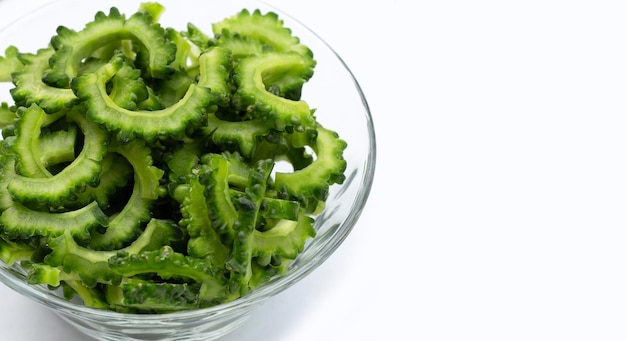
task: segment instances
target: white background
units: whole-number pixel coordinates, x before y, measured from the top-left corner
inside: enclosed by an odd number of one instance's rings
[[[305,1],[267,0],[297,18],[322,36],[344,59],[359,81],[370,105],[378,139],[378,161],[374,186],[360,221],[338,251],[314,273],[261,307],[241,329],[226,337],[224,341],[267,340],[274,341],[343,340],[604,340],[626,340],[626,8],[622,1],[582,0],[469,1],[451,0],[427,1],[392,0],[386,1]],[[42,307],[0,286],[0,340],[81,340],[85,339]],[[12,17],[11,0],[1,0],[0,22]],[[41,0],[27,3],[35,7]]]

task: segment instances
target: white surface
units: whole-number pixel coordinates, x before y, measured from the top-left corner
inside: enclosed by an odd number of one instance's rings
[[[266,340],[278,341],[339,340],[626,340],[626,246],[626,23],[622,1],[445,1],[271,1],[306,24],[332,45],[352,69],[367,96],[378,134],[378,162],[374,187],[362,218],[341,248],[314,273],[264,305],[243,328],[226,337],[225,341]],[[0,285],[0,327],[2,340],[84,340],[82,336],[65,326],[52,314]],[[2,11],[0,23],[12,14]]]

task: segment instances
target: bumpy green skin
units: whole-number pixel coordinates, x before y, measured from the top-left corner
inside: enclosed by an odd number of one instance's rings
[[[310,238],[315,237],[316,232],[313,226],[313,219],[305,214],[299,214],[297,221],[287,220],[281,220],[269,230],[263,232],[256,230],[254,232],[252,248],[253,250],[253,256],[258,258],[260,265],[268,265],[272,257],[279,257],[289,259],[295,259],[299,253],[303,251],[306,241]]]
[[[167,108],[176,106],[187,94],[191,85],[197,85],[196,80],[198,75],[185,68],[177,70],[169,79],[165,80],[154,81],[153,87],[151,87],[154,93],[154,97],[158,100],[159,106],[150,110],[153,111],[162,110]]]
[[[182,184],[187,183],[199,162],[203,146],[200,140],[195,140],[191,142],[179,144],[173,148],[171,152],[164,157],[168,171],[168,177],[172,187]],[[176,200],[179,202],[182,200]]]
[[[55,157],[55,155],[42,155],[46,151],[41,149],[46,147],[46,143],[55,144],[54,146],[48,145],[47,148],[65,148],[73,142],[66,140],[71,138],[72,133],[61,141],[41,141],[40,138],[46,139],[58,132],[76,130],[75,124],[66,121],[64,125],[65,129],[56,130],[52,130],[46,127],[65,116],[65,113],[47,114],[39,107],[33,104],[29,107],[18,107],[15,114],[14,123],[9,129],[11,134],[5,135],[4,152],[14,154],[18,157],[18,172],[22,175],[32,177],[48,177],[52,175],[47,168],[50,164],[47,160],[48,157]],[[42,128],[46,128],[46,133],[42,134]],[[65,146],[57,146],[57,142]],[[65,154],[69,152],[65,150],[61,152]]]
[[[228,151],[237,152],[250,159],[255,152],[259,140],[270,134],[271,127],[263,123],[261,119],[241,121],[229,121],[223,120],[214,114],[207,115],[207,124],[202,132],[210,141],[213,145],[220,149]]]
[[[214,228],[210,218],[208,204],[205,195],[205,186],[196,178],[192,178],[189,183],[189,187],[181,206],[181,210],[182,218],[179,225],[185,226],[190,238],[188,244],[187,251],[189,255],[200,258],[207,257],[212,264],[219,265],[223,265],[229,253],[229,248],[221,242],[219,234]],[[206,171],[198,176],[212,176]]]
[[[153,282],[132,278],[130,279],[124,279],[120,285],[115,286],[111,285],[107,286],[106,294],[107,300],[114,308],[119,307],[124,310],[131,309],[145,313],[167,313],[177,311],[196,309],[201,308],[200,295],[200,291],[201,285],[196,283],[184,283],[178,284],[163,282]]]
[[[4,130],[10,126],[14,123],[14,121],[17,117],[16,113],[9,107],[8,103],[4,102],[0,102],[0,130]]]
[[[203,50],[208,49],[211,38],[197,26],[192,23],[187,23],[187,30],[181,33],[185,37],[192,43],[198,47],[199,49]]]
[[[191,257],[175,251],[170,246],[164,246],[159,250],[142,252],[136,255],[130,255],[126,253],[120,253],[109,259],[109,265],[114,271],[124,274],[126,278],[148,273],[155,274],[164,280],[174,279],[178,280],[186,278],[192,281],[187,284],[197,288],[197,294],[193,291],[187,293],[188,297],[193,298],[194,306],[209,306],[224,301],[227,297],[227,279],[219,268],[211,268],[203,259]],[[172,297],[168,295],[161,297],[152,297],[153,301],[149,301],[147,305],[137,306],[138,301],[145,302],[147,298],[153,296],[151,290],[155,288],[153,284],[144,288],[136,286],[131,295],[126,291],[132,288],[125,287],[122,282],[121,294],[128,305],[133,308],[142,308],[154,310],[177,310],[177,304],[168,308],[162,305],[168,301],[162,301]],[[182,308],[189,308],[185,303]],[[117,289],[118,298],[120,296],[119,289]]]
[[[110,208],[111,200],[115,198],[117,193],[123,189],[133,177],[133,168],[129,163],[125,162],[123,157],[115,153],[109,153],[102,159],[102,170],[99,176],[99,182],[97,186],[93,187],[87,187],[84,192],[79,193],[74,197],[63,203],[63,206],[70,209],[76,209],[87,205],[95,200],[101,208],[106,209]]]
[[[85,119],[81,114],[74,111],[67,114],[68,120],[76,123],[85,136],[84,145],[80,153],[73,162],[58,173],[53,175],[44,173],[44,176],[33,177],[29,174],[25,175],[19,174],[8,184],[8,190],[14,196],[29,202],[46,203],[52,206],[60,206],[63,201],[88,186],[95,186],[98,182],[98,177],[101,171],[101,162],[107,151],[106,147],[110,135],[98,125]],[[34,163],[41,160],[38,155],[26,154],[19,152],[18,162],[23,162],[28,159],[32,159]],[[37,130],[37,126],[22,125],[19,131],[29,132]],[[37,144],[37,133],[27,139],[27,144]],[[24,113],[42,116],[41,111],[29,110]],[[40,149],[34,147],[23,151],[35,153]]]
[[[237,32],[231,32],[225,29],[219,32],[218,38],[214,41],[216,45],[232,51],[233,59],[238,60],[253,55],[263,54],[268,47],[262,41],[240,34]]]
[[[99,283],[106,284],[119,284],[124,276],[110,267],[109,259],[119,254],[134,255],[144,251],[155,250],[182,239],[182,235],[178,227],[171,222],[153,219],[147,224],[143,233],[130,245],[122,249],[110,251],[97,251],[79,245],[67,231],[56,238],[51,239],[49,245],[53,251],[45,257],[45,263],[52,266],[59,267],[65,272],[77,274],[84,285],[92,287]]]
[[[313,54],[309,48],[305,45],[300,43],[300,39],[293,35],[290,29],[284,26],[284,22],[280,19],[276,13],[270,12],[263,14],[258,10],[251,12],[245,9],[237,14],[212,25],[214,34],[219,35],[218,44],[223,37],[225,33],[229,32],[253,39],[265,45],[278,52],[285,52],[292,51],[297,53],[310,60],[310,63],[314,63],[312,59]]]
[[[151,149],[143,140],[135,140],[126,144],[114,143],[109,147],[109,151],[123,156],[133,167],[135,174],[135,182],[141,185],[142,198],[153,199],[157,199],[160,194],[159,189],[160,181],[164,174],[163,170],[155,166]]]
[[[88,108],[87,115],[89,119],[97,123],[103,124],[109,129],[117,132],[119,141],[127,142],[139,137],[149,141],[169,137],[180,138],[184,137],[187,127],[192,127],[198,124],[207,112],[216,110],[211,104],[214,98],[208,89],[196,84],[191,84],[183,98],[173,106],[160,110],[150,111],[125,109],[121,107],[110,98],[107,92],[107,83],[124,65],[125,57],[117,55],[109,63],[94,73],[85,74],[72,80],[72,88],[78,98],[85,102]]]
[[[51,86],[43,82],[43,78],[45,74],[50,68],[48,61],[54,55],[55,51],[52,47],[39,50],[36,54],[20,54],[19,57],[24,66],[20,71],[13,74],[13,81],[15,88],[11,89],[11,94],[17,104],[25,107],[36,104],[50,114],[65,108],[71,107],[78,100],[70,89]]]
[[[205,187],[204,194],[208,208],[207,213],[213,228],[221,237],[228,241],[232,241],[235,236],[235,232],[233,227],[237,219],[238,213],[228,193],[230,188],[229,175],[232,174],[232,163],[227,160],[224,156],[211,153],[203,156],[200,161],[207,167],[199,178],[199,182]]]
[[[0,56],[0,82],[10,82],[12,79],[12,74],[19,71],[23,68],[23,64],[19,57],[19,51],[17,47],[14,46],[10,46],[5,49],[4,56]]]
[[[40,284],[47,285],[53,287],[57,287],[61,286],[62,276],[63,280],[67,280],[71,278],[71,276],[63,276],[63,272],[59,268],[55,267],[45,264],[37,263],[33,263],[29,269],[27,279],[29,284]]]
[[[140,274],[153,273],[166,280],[172,279],[187,278],[199,283],[212,283],[217,286],[221,286],[225,283],[219,280],[219,274],[201,259],[190,257],[176,251],[171,247],[167,245],[157,250],[144,251],[137,254],[130,254],[126,252],[119,252],[114,256],[109,258],[108,263],[113,270],[131,277]]]
[[[277,189],[283,196],[296,199],[302,202],[307,206],[308,202],[318,200],[325,201],[327,197],[330,185],[343,182],[345,178],[344,172],[347,164],[343,156],[343,152],[347,146],[346,142],[338,138],[337,133],[325,128],[318,124],[317,133],[315,140],[310,147],[315,151],[317,157],[311,164],[303,168],[290,173],[277,172],[276,176],[275,183]]]
[[[126,64],[120,68],[110,82],[111,91],[110,91],[109,96],[113,102],[122,108],[128,110],[137,110],[140,104],[149,98],[148,88],[142,78],[140,78],[142,72],[138,69],[136,69],[130,64]]]
[[[190,23],[185,33],[158,25],[164,7],[156,3],[141,3],[138,12],[127,19],[114,8],[107,14],[101,12],[79,32],[60,26],[50,45],[31,54],[8,50],[6,59],[0,59],[0,74],[9,72],[16,87],[11,92],[14,102],[0,105],[0,125],[4,139],[0,141],[0,261],[27,269],[29,283],[59,288],[68,299],[77,295],[88,307],[128,313],[163,313],[207,307],[235,300],[289,270],[309,239],[316,235],[313,221],[322,208],[330,186],[344,181],[346,143],[334,132],[320,126],[308,104],[301,97],[303,85],[312,77],[315,64],[311,51],[296,38],[275,13],[245,10],[212,26],[213,38]],[[293,172],[273,167],[284,161]]]
[[[151,218],[150,209],[153,202],[159,195],[160,180],[165,172],[153,166],[152,156],[150,151],[141,140],[135,140],[124,146],[115,143],[109,148],[110,152],[121,155],[132,165],[134,172],[134,184],[130,198],[122,210],[111,219],[105,232],[101,234],[93,234],[90,247],[97,250],[112,250],[119,249],[137,237],[141,232],[141,226]]]
[[[280,131],[290,129],[296,131],[303,131],[310,128],[314,128],[315,122],[311,109],[306,101],[300,100],[292,100],[275,94],[267,90],[268,84],[273,84],[275,78],[279,79],[286,77],[304,79],[312,74],[312,68],[307,64],[306,59],[296,53],[281,53],[275,52],[252,56],[241,60],[235,68],[234,79],[238,87],[233,97],[233,103],[242,110],[248,111],[252,117],[261,119],[265,123]]]
[[[198,59],[196,55],[195,58],[192,57],[192,44],[184,38],[183,34],[178,31],[171,28],[166,28],[166,39],[175,44],[176,48],[176,52],[174,60],[169,64],[175,70],[180,70],[189,71],[185,69],[191,69],[193,68],[187,64],[191,62],[196,62],[191,59]]]
[[[15,138],[9,140],[12,151],[18,158],[17,170],[22,175],[30,177],[36,177],[43,178],[53,176],[46,168],[46,165],[42,162],[41,153],[39,146],[39,140],[46,115],[44,111],[36,105],[32,105],[27,109],[23,107],[18,113],[19,120],[16,121],[15,134]]]
[[[103,46],[127,39],[131,40],[147,51],[148,59],[145,72],[147,76],[158,78],[165,78],[171,75],[174,71],[169,65],[175,57],[176,48],[174,44],[165,41],[165,31],[159,24],[154,22],[151,16],[145,12],[137,12],[127,19],[115,8],[111,8],[108,15],[103,12],[97,12],[94,21],[89,23],[80,31],[74,31],[61,25],[57,30],[57,35],[51,39],[51,45],[56,51],[51,60],[52,68],[44,75],[44,81],[48,84],[67,89],[72,78],[78,76],[78,69],[81,61]]]
[[[251,267],[253,254],[252,247],[257,218],[262,201],[267,187],[267,183],[273,166],[273,161],[268,159],[260,161],[251,169],[249,179],[248,186],[243,194],[232,200],[238,212],[238,218],[233,225],[234,235],[232,252],[232,256],[227,265],[231,270],[229,282],[231,294],[237,293],[244,296],[250,289],[249,283],[253,272]]]
[[[263,218],[270,219],[279,219],[290,220],[294,221],[298,220],[300,205],[297,201],[284,200],[273,198],[265,197],[262,202],[260,207],[259,212]]]
[[[3,155],[1,158],[2,164],[0,175],[0,207],[2,211],[0,218],[0,238],[9,241],[19,242],[23,241],[43,239],[44,241],[65,234],[79,241],[89,240],[92,230],[106,226],[108,222],[108,218],[95,201],[79,209],[56,213],[52,212],[33,210],[14,200],[7,188],[16,176],[15,171],[15,157]]]
[[[230,77],[233,62],[231,52],[227,49],[218,46],[210,48],[199,57],[199,69],[200,79],[198,83],[205,87],[209,88],[218,98],[217,103],[221,106],[228,106],[230,101],[231,91],[232,87]]]
[[[2,212],[0,216],[0,222],[1,226],[0,231],[5,237],[11,240],[27,240],[34,237],[38,237],[51,238],[62,235],[67,232],[72,237],[82,241],[89,239],[91,231],[97,227],[107,226],[108,222],[108,218],[102,211],[94,201],[89,205],[77,210],[59,213],[51,213],[33,210],[17,203]]]
[[[265,71],[263,82],[267,90],[271,93],[284,98],[296,101],[300,99],[303,84],[311,78],[316,62],[313,58],[313,53],[307,46],[301,43],[298,37],[292,35],[291,30],[285,27],[283,22],[274,12],[263,14],[258,10],[251,12],[243,10],[238,14],[213,25],[213,30],[216,36],[214,44],[224,47],[232,51],[233,58],[238,62],[251,56],[262,56],[270,52],[299,54],[300,59],[299,66],[295,64],[288,66],[290,72],[273,72]]]

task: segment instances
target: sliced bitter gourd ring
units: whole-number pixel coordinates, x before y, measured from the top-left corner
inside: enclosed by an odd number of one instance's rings
[[[150,311],[165,312],[181,309],[197,308],[201,306],[211,306],[224,301],[227,295],[226,282],[222,269],[209,267],[211,265],[200,258],[191,257],[177,252],[170,246],[163,246],[160,250],[148,251],[143,251],[136,255],[131,255],[124,253],[118,253],[109,259],[108,264],[113,271],[123,275],[125,280],[119,286],[115,285],[107,287],[106,295],[109,302],[114,305],[118,305]],[[167,283],[162,281],[154,282],[142,280],[143,274],[152,274],[167,280],[171,279],[178,280],[184,279],[184,284],[195,288],[189,291],[170,293],[168,288],[160,287],[158,295],[154,293],[155,287]],[[171,300],[182,294],[190,296],[184,306],[178,307],[179,299]],[[124,288],[127,281],[140,281],[140,283]],[[178,290],[182,289],[186,290],[191,288],[178,287]],[[186,305],[192,303],[192,308]]]
[[[84,192],[77,193],[76,197],[64,202],[63,206],[69,209],[81,207],[86,205],[93,201],[98,202],[99,206],[104,209],[109,208],[112,199],[115,199],[115,192],[127,185],[132,178],[133,174],[133,168],[123,157],[115,153],[109,153],[103,158],[102,165],[102,170],[99,179],[99,184],[95,187],[87,187]]]
[[[222,30],[217,37],[216,45],[231,51],[232,55],[235,60],[239,60],[248,56],[265,53],[268,45],[264,45],[262,41],[251,38],[237,33],[233,33],[227,30]]]
[[[277,257],[288,259],[295,259],[299,253],[303,250],[306,242],[310,238],[315,237],[316,232],[313,226],[313,218],[301,213],[297,221],[287,220],[281,220],[274,226],[267,231],[262,231],[255,230],[252,244],[253,252],[253,256],[257,258],[258,265],[267,266],[273,257]]]
[[[153,273],[165,279],[185,277],[199,283],[213,283],[218,287],[223,288],[222,278],[218,272],[208,264],[201,259],[190,257],[175,251],[170,245],[166,245],[157,250],[146,250],[139,253],[134,258],[131,254],[119,252],[108,260],[109,266],[115,271],[129,277],[135,276],[140,274]]]
[[[234,237],[233,225],[235,224],[237,217],[237,212],[228,194],[229,190],[229,175],[232,170],[230,162],[223,155],[210,153],[202,156],[202,161],[207,168],[205,176],[199,177],[200,182],[205,188],[204,193],[208,207],[207,212],[211,222],[212,227],[226,240],[231,241]]]
[[[275,176],[275,187],[281,195],[292,198],[304,203],[306,205],[316,200],[325,201],[327,197],[330,185],[337,183],[341,183],[345,180],[344,172],[346,168],[346,162],[343,156],[343,152],[347,146],[346,142],[338,137],[336,132],[324,128],[318,124],[317,129],[317,135],[314,141],[310,146],[316,154],[316,159],[310,164],[302,169],[296,170],[290,173],[277,172]]]
[[[154,22],[151,16],[146,12],[137,12],[127,19],[114,6],[107,15],[103,12],[97,12],[94,21],[88,23],[81,31],[75,31],[63,26],[57,28],[57,35],[51,39],[51,44],[57,52],[50,59],[51,67],[44,77],[45,83],[64,88],[68,87],[72,78],[78,76],[78,70],[82,61],[93,54],[98,49],[109,44],[130,40],[139,44],[139,48],[146,50],[148,55],[147,76],[155,78],[167,78],[175,71],[169,64],[174,60],[176,51],[175,45],[165,40],[165,30],[159,24]]]
[[[197,283],[182,283],[154,282],[143,279],[135,278],[124,278],[119,285],[114,286],[112,285],[107,286],[105,293],[106,298],[110,305],[119,311],[125,311],[130,310],[143,312],[160,313],[170,313],[176,311],[195,309],[199,308],[201,303],[200,298],[201,285]]]
[[[97,124],[89,121],[78,111],[70,111],[66,116],[68,120],[76,123],[85,137],[81,152],[70,164],[58,173],[45,177],[33,177],[17,174],[8,185],[8,191],[16,198],[21,201],[28,202],[45,203],[53,207],[60,207],[63,202],[88,186],[97,186],[103,158],[106,153],[109,135],[104,129]],[[27,110],[24,115],[31,114],[41,116],[42,111],[33,106],[33,110]],[[24,131],[34,131],[34,126],[27,126],[22,122]],[[35,162],[40,159],[35,155],[29,157],[27,153],[25,159],[31,159]],[[30,152],[38,154],[39,148],[33,148]],[[32,138],[36,139],[38,134],[33,134]]]
[[[135,175],[135,181],[141,184],[142,197],[148,199],[157,199],[159,196],[159,191],[160,179],[164,176],[164,171],[154,166],[150,148],[142,140],[136,140],[126,144],[112,144],[109,149],[111,151],[119,154],[126,158],[133,167]]]
[[[199,84],[191,84],[183,98],[173,105],[164,109],[151,111],[145,110],[128,110],[121,107],[110,98],[107,92],[107,83],[125,63],[125,57],[121,55],[115,55],[111,61],[96,72],[83,75],[72,80],[72,88],[76,94],[87,106],[87,116],[96,123],[104,124],[108,129],[117,132],[119,141],[127,142],[139,136],[150,142],[162,137],[172,137],[183,138],[187,128],[195,126],[204,118],[206,112],[215,111],[214,96],[209,89]]]
[[[233,16],[225,19],[212,25],[213,32],[218,38],[216,43],[228,45],[226,40],[232,37],[242,36],[256,40],[276,51],[281,52],[293,51],[306,58],[311,65],[309,66],[314,66],[313,55],[310,49],[305,45],[300,43],[299,38],[295,37],[290,29],[284,26],[284,23],[275,12],[269,12],[263,15],[260,10],[256,10],[252,13],[245,9]],[[242,55],[241,51],[233,51]],[[231,48],[236,45],[229,45]],[[239,45],[243,47],[244,43]]]
[[[298,220],[300,204],[296,201],[286,200],[274,198],[269,198],[267,197],[263,199],[262,204],[260,208],[260,213],[262,217],[272,219],[289,220],[294,221]]]
[[[110,146],[109,151],[112,153],[116,153],[126,158],[133,167],[134,173],[134,182],[133,191],[125,206],[110,221],[106,230],[103,234],[93,233],[90,245],[91,249],[102,250],[109,250],[118,249],[129,243],[140,234],[143,224],[151,218],[151,214],[150,210],[152,202],[158,197],[159,181],[165,172],[153,166],[150,151],[141,140],[134,140],[128,144],[121,146],[115,144]]]
[[[149,92],[146,85],[140,76],[140,70],[134,68],[129,64],[122,67],[116,74],[111,81],[111,90],[109,96],[116,104],[125,109],[131,110],[135,110],[138,108],[138,104],[148,99],[149,97]]]
[[[121,282],[122,275],[112,270],[108,263],[109,259],[119,254],[130,255],[135,255],[143,251],[156,250],[181,239],[182,234],[179,228],[171,221],[153,218],[146,225],[142,234],[128,246],[122,249],[109,251],[97,251],[79,245],[70,233],[65,232],[49,241],[49,246],[52,252],[47,255],[44,260],[48,265],[61,267],[64,272],[78,274],[85,285],[92,287],[99,283],[109,284]]]
[[[133,189],[133,192],[124,208],[111,219],[104,233],[93,233],[89,247],[95,250],[113,250],[121,248],[126,244],[138,236],[141,232],[142,223],[151,218],[150,211],[151,200],[143,198],[140,189],[140,185],[136,184]]]
[[[39,50],[36,54],[21,54],[20,59],[24,64],[24,68],[19,72],[13,73],[13,82],[16,86],[10,90],[12,96],[16,103],[22,106],[29,106],[35,103],[48,113],[54,113],[66,107],[71,107],[77,99],[71,89],[54,87],[43,82],[44,73],[50,68],[49,61],[55,51],[52,47],[47,48]]]
[[[62,163],[68,163],[74,160],[77,134],[77,127],[73,124],[69,124],[67,130],[61,130],[49,131],[45,134],[41,134],[41,128],[47,125],[50,118],[59,114],[46,115],[43,110],[35,105],[28,108],[20,107],[17,112],[18,119],[13,127],[16,134],[5,139],[7,150],[17,155],[19,159],[18,168],[18,173],[25,176],[34,177],[47,177],[53,175],[49,172],[48,167]],[[65,113],[58,112],[64,115]]]
[[[238,87],[233,97],[233,102],[242,110],[246,111],[255,118],[259,118],[265,123],[280,131],[290,130],[301,131],[315,127],[315,119],[309,106],[304,100],[293,100],[279,96],[267,90],[267,86],[284,77],[294,78],[299,77],[306,77],[311,74],[312,69],[301,55],[294,53],[269,52],[261,55],[251,56],[241,60],[234,70],[234,81]]]
[[[227,121],[219,119],[214,113],[207,115],[207,124],[203,131],[212,144],[224,150],[233,151],[237,151],[243,156],[248,158],[252,156],[256,148],[258,140],[270,133],[271,128],[259,119],[240,121]]]
[[[263,198],[259,211],[260,216],[267,219],[278,220],[286,220],[297,221],[300,214],[300,205],[297,201],[280,199],[267,196]],[[241,191],[234,189],[229,189],[230,195],[233,200],[244,195]]]
[[[256,224],[263,198],[265,194],[272,169],[274,164],[270,159],[258,161],[251,169],[248,180],[248,186],[241,196],[236,197],[233,202],[238,214],[237,219],[233,225],[234,235],[232,249],[232,256],[227,263],[227,267],[231,270],[229,279],[230,293],[233,295],[244,295],[248,293],[250,289],[250,280],[252,276],[252,266],[254,231],[256,231]]]
[[[221,242],[219,233],[214,228],[208,213],[209,209],[205,194],[205,186],[201,184],[198,178],[191,178],[189,184],[189,188],[187,191],[180,208],[182,218],[179,223],[180,226],[185,227],[190,237],[187,247],[188,254],[195,257],[208,259],[213,265],[223,266],[229,254],[229,248]],[[198,176],[212,176],[212,174],[206,170]]]
[[[34,104],[27,108],[22,107],[18,112],[19,120],[16,121],[15,132],[15,138],[9,140],[11,151],[18,157],[17,170],[22,176],[33,177],[50,177],[52,175],[46,168],[42,161],[39,145],[41,132],[46,115],[44,111],[38,106]]]
[[[218,102],[220,106],[227,106],[230,102],[231,90],[230,75],[232,71],[232,56],[229,50],[217,46],[210,48],[200,56],[200,61],[199,66],[201,79],[197,82],[205,87],[211,88],[212,93],[218,96]]]
[[[0,217],[0,232],[10,240],[18,239],[25,240],[34,237],[52,238],[61,235],[67,231],[77,240],[84,241],[89,240],[92,230],[99,227],[106,226],[108,222],[108,218],[95,202],[77,210],[58,213],[52,213],[41,211],[32,210],[24,206],[19,203],[15,202],[14,205],[3,211]]]

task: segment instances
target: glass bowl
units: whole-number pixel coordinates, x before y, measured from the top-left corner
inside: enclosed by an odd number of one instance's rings
[[[264,301],[288,288],[318,267],[339,247],[354,227],[366,203],[374,177],[376,150],[374,126],[365,97],[352,73],[335,51],[313,32],[295,19],[275,8],[262,2],[253,0],[223,1],[213,4],[209,1],[184,1],[162,0],[165,10],[160,20],[163,25],[184,30],[189,21],[210,33],[210,24],[233,15],[244,8],[276,12],[297,37],[313,51],[317,63],[314,77],[305,85],[302,96],[316,111],[317,120],[338,133],[349,144],[344,155],[347,162],[346,179],[343,184],[331,186],[325,209],[316,219],[317,236],[309,241],[304,250],[292,264],[286,274],[276,278],[234,301],[209,308],[158,315],[130,314],[93,309],[65,299],[61,294],[41,286],[27,285],[24,271],[17,265],[10,267],[0,261],[0,281],[17,292],[47,307],[84,333],[97,339],[110,340],[210,340],[218,338],[237,328]],[[59,24],[79,30],[100,10],[107,12],[112,5],[129,16],[137,10],[139,1],[104,1],[62,0],[53,2],[21,17],[0,31],[0,48],[2,52],[8,45],[15,45],[23,52],[33,52],[46,45]],[[12,84],[0,83],[0,101],[11,101],[8,91]],[[67,8],[72,8],[71,15],[67,15]]]

